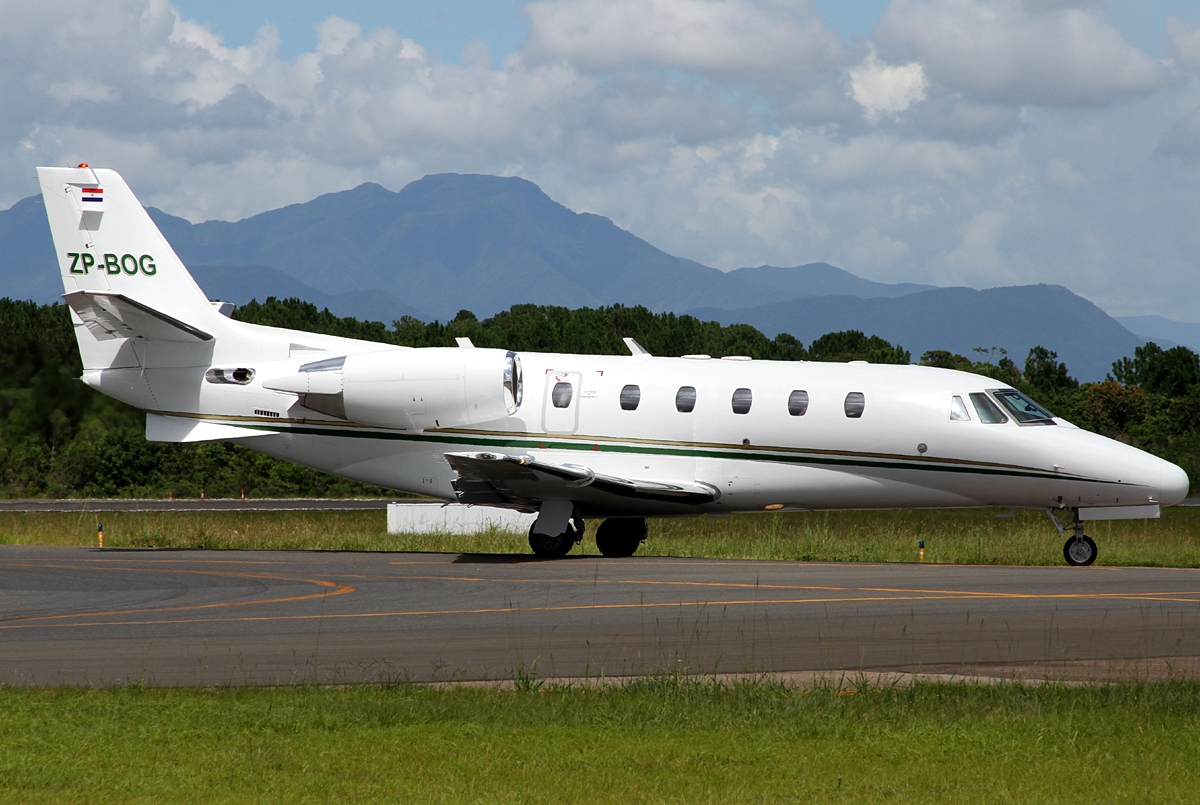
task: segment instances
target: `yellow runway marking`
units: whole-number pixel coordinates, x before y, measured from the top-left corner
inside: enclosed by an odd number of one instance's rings
[[[356,574],[338,574],[358,579],[387,581],[420,580],[477,583],[632,585],[654,587],[696,587],[767,590],[801,590],[834,593],[868,593],[864,595],[783,598],[554,605],[526,607],[512,606],[489,608],[261,616],[143,620],[91,620],[125,615],[177,612],[295,602],[338,596],[357,591],[356,587],[329,580],[285,576],[277,574],[213,570],[107,565],[103,569],[214,576],[304,583],[322,586],[323,591],[307,595],[234,602],[221,602],[171,607],[151,607],[79,613],[17,617],[0,623],[1,630],[36,628],[41,625],[62,627],[176,624],[231,621],[240,622],[497,614],[516,612],[541,612],[680,607],[713,607],[896,602],[902,601],[969,600],[1116,600],[1167,603],[1200,603],[1200,591],[1155,591],[1104,593],[1035,593],[883,587],[853,587],[767,584],[744,582],[672,581],[627,579],[589,579],[493,578],[478,576],[368,576]],[[99,570],[99,566],[26,562],[0,563],[0,567],[31,567],[52,569]],[[183,563],[190,560],[165,560]],[[75,621],[52,623],[45,621]]]
[[[625,579],[553,579],[458,576],[433,576],[429,575],[411,576],[400,575],[383,577],[355,576],[366,579],[456,581],[472,583],[485,582],[498,582],[520,584],[566,584],[707,587],[773,590],[805,590],[839,592],[873,592],[923,594],[968,598],[972,597],[991,598],[1037,599],[1052,598],[1102,598],[1106,597],[1123,598],[1131,595],[1139,597],[1200,595],[1200,590],[1124,592],[1110,593],[1007,593],[992,591],[953,590],[933,589],[856,586],[788,585],[747,582],[679,581]]]
[[[241,573],[229,571],[169,569],[132,567],[114,567],[118,570],[149,571],[160,573],[173,573],[287,581],[313,584],[326,588],[321,592],[306,595],[235,602],[220,602],[172,607],[151,607],[66,614],[25,616],[0,619],[0,623],[12,624],[37,621],[113,616],[159,612],[170,612],[295,602],[341,595],[354,592],[358,588],[326,580],[289,577],[276,574]],[[6,567],[34,567],[41,568],[91,570],[95,568],[73,566],[24,563],[2,563]]]
[[[0,624],[0,630],[36,628],[41,625],[63,627],[141,626],[225,622],[257,622],[319,620],[341,620],[377,618],[462,615],[483,615],[512,613],[678,608],[855,603],[878,603],[908,601],[960,600],[981,600],[976,596],[934,595],[906,595],[902,596],[868,596],[779,599],[741,599],[708,601],[642,602],[540,606],[523,607],[519,606],[437,610],[407,610],[359,613],[330,613],[299,615],[257,616],[239,616],[224,618],[201,618],[131,621],[98,621],[87,623],[58,623],[44,624],[18,623]],[[1179,599],[1150,597],[1137,593],[1112,596],[1105,594],[1072,594],[1077,599],[1100,598],[1150,602],[1165,602],[1200,603],[1200,599]],[[95,617],[99,616],[88,614],[72,616],[49,616],[66,618]],[[1007,598],[1006,594],[995,593],[992,598]],[[1048,600],[1061,596],[1047,595]]]

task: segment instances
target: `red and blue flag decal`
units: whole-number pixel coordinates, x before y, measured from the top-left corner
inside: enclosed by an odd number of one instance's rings
[[[81,190],[81,202],[103,203],[103,189],[98,187],[83,187]]]

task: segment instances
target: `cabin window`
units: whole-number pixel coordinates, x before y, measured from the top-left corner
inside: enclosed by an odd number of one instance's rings
[[[847,418],[861,418],[865,408],[865,395],[861,392],[851,392],[846,395],[844,406],[844,411]]]
[[[564,409],[569,407],[571,403],[573,395],[573,387],[571,383],[567,382],[557,382],[553,388],[551,395],[552,404],[554,408]]]
[[[971,393],[969,396],[981,422],[985,424],[1000,424],[1008,422],[1008,418],[985,393]]]
[[[640,387],[637,385],[630,384],[624,386],[620,393],[620,407],[624,410],[631,411],[636,410],[640,402]]]
[[[695,408],[697,397],[696,387],[684,386],[679,388],[676,395],[675,402],[678,411],[682,413],[691,413]]]
[[[732,399],[732,409],[735,414],[745,414],[749,412],[752,404],[752,393],[750,389],[746,388],[738,388],[733,392]]]
[[[807,411],[809,404],[809,396],[807,391],[803,390],[794,390],[789,394],[788,405],[788,413],[792,416],[803,416]]]
[[[952,397],[950,415],[950,421],[970,421],[971,418],[963,400],[961,396],[956,395]]]
[[[992,392],[1001,405],[1008,411],[1019,424],[1050,425],[1056,425],[1051,414],[1028,397],[1014,389],[1000,389]]]

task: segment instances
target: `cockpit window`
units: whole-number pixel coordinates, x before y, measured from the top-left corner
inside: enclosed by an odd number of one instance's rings
[[[964,402],[961,396],[955,395],[951,399],[950,421],[970,421],[971,418],[968,412]]]
[[[1000,403],[1013,417],[1020,424],[1055,425],[1052,414],[1020,392],[1014,389],[999,389],[991,392]]]
[[[1008,422],[1008,418],[985,393],[971,393],[969,396],[981,422],[985,424],[1000,424]]]

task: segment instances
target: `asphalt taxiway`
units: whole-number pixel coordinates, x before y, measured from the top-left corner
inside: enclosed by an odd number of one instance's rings
[[[980,667],[1048,667],[1054,664],[1155,662],[1168,668],[1193,668],[1200,653],[1200,570],[1151,568],[996,567],[907,564],[831,564],[634,557],[615,561],[586,556],[540,562],[532,557],[435,554],[100,549],[0,546],[0,682],[11,684],[90,684],[229,685],[322,682],[502,679],[520,675],[596,678],[680,670],[703,673],[828,672],[888,669],[926,669],[968,674]]]

